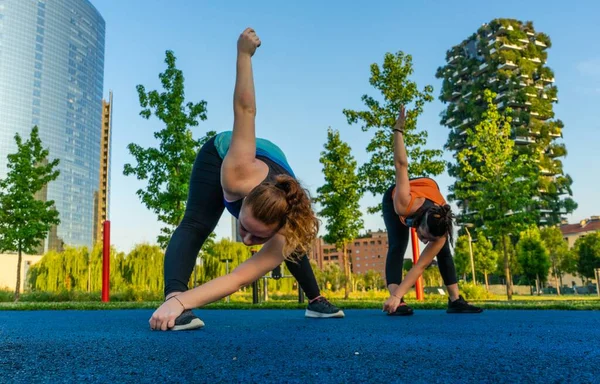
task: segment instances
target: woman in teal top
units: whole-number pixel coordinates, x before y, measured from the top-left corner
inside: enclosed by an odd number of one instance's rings
[[[260,40],[253,30],[248,27],[238,39],[237,71],[234,98],[234,131],[221,133],[210,139],[200,150],[193,166],[184,218],[173,234],[166,251],[164,264],[165,292],[166,301],[155,311],[150,320],[151,328],[157,330],[188,330],[202,327],[204,323],[191,312],[191,308],[200,307],[225,297],[252,283],[284,262],[309,299],[306,317],[344,317],[343,312],[322,297],[307,255],[308,248],[315,240],[318,230],[318,221],[312,208],[309,194],[298,182],[282,151],[270,141],[255,138],[256,107],[251,58],[260,44]],[[227,275],[217,278],[191,290],[187,286],[199,250],[217,224],[225,208],[238,219],[240,235],[245,245],[264,244],[260,251]]]

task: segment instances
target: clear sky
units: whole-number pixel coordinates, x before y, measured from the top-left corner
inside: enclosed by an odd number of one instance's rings
[[[549,50],[548,64],[555,72],[560,101],[554,108],[557,117],[565,122],[564,138],[569,154],[564,161],[565,171],[574,178],[573,193],[579,207],[568,219],[574,222],[593,215],[600,215],[598,168],[600,164],[600,26],[600,3],[591,0],[571,2],[561,0],[499,1],[380,1],[376,2],[318,1],[237,1],[91,0],[106,21],[105,96],[111,89],[114,94],[110,219],[112,227],[111,241],[120,251],[128,251],[137,243],[154,242],[161,226],[154,214],[144,207],[134,192],[145,183],[123,175],[123,164],[134,161],[125,146],[133,141],[145,147],[155,145],[153,133],[163,127],[157,119],[145,120],[139,116],[140,108],[135,86],[142,83],[148,89],[160,89],[158,74],[165,69],[165,50],[174,50],[178,67],[184,71],[187,101],[207,100],[208,119],[193,130],[196,138],[211,130],[230,130],[232,126],[232,98],[235,74],[236,39],[246,26],[254,27],[263,42],[254,58],[254,64],[258,111],[257,135],[271,140],[283,149],[297,175],[313,193],[323,182],[319,158],[329,126],[339,130],[343,140],[349,143],[360,165],[368,159],[365,148],[372,134],[362,132],[359,126],[349,126],[342,112],[343,108],[362,109],[361,96],[366,93],[378,97],[368,82],[370,64],[382,62],[385,53],[401,50],[413,56],[415,73],[413,79],[420,86],[433,85],[436,101],[427,104],[417,128],[429,132],[428,148],[443,148],[449,131],[438,122],[444,106],[438,99],[442,81],[435,78],[435,70],[444,64],[446,50],[464,40],[483,24],[495,18],[514,18],[533,22],[537,31],[548,33],[554,46]],[[225,212],[217,229],[218,238],[231,236],[231,216]],[[379,215],[365,216],[365,229],[385,228]],[[445,173],[436,179],[445,193],[453,180]],[[362,203],[365,208],[377,201],[371,196],[365,196]]]

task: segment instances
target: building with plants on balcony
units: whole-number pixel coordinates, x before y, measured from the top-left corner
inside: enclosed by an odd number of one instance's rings
[[[480,27],[478,31],[459,44],[447,51],[446,64],[438,69],[436,77],[444,79],[440,99],[448,105],[441,115],[441,124],[451,129],[445,148],[456,154],[466,146],[465,134],[468,128],[473,128],[481,121],[486,105],[483,95],[486,88],[496,93],[495,102],[501,114],[510,109],[512,138],[520,153],[530,155],[537,164],[537,191],[534,197],[539,225],[555,225],[564,221],[564,216],[572,212],[578,205],[572,200],[571,177],[563,172],[562,158],[567,154],[566,145],[561,141],[564,124],[554,115],[553,106],[558,100],[553,71],[546,64],[551,41],[548,35],[535,31],[532,23],[509,19],[496,19]],[[467,204],[457,200],[463,216],[470,214]],[[458,173],[455,165],[450,167],[450,175],[456,177]]]

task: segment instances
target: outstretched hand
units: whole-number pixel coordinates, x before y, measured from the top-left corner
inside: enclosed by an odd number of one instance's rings
[[[394,313],[401,304],[401,300],[398,297],[394,296],[390,296],[385,302],[383,306],[383,311],[389,313],[387,314],[391,314]]]
[[[160,330],[165,331],[170,329],[174,327],[176,318],[181,315],[184,310],[183,306],[178,300],[172,299],[174,300],[166,300],[153,314],[149,321],[151,330]]]
[[[397,119],[394,128],[404,132],[406,120],[405,106],[401,104],[399,115]]]
[[[261,44],[260,38],[257,36],[255,31],[251,28],[246,28],[239,37],[237,46],[238,48],[238,53],[243,53],[248,55],[253,56],[256,50]]]

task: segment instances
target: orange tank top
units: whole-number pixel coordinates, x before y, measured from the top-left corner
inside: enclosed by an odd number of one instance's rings
[[[433,203],[441,206],[446,204],[446,201],[442,195],[437,184],[433,179],[425,177],[409,180],[411,198],[406,210],[409,213],[416,198],[421,197],[431,200]],[[402,223],[406,224],[406,216],[399,216]],[[392,195],[393,197],[395,193],[395,187]]]

